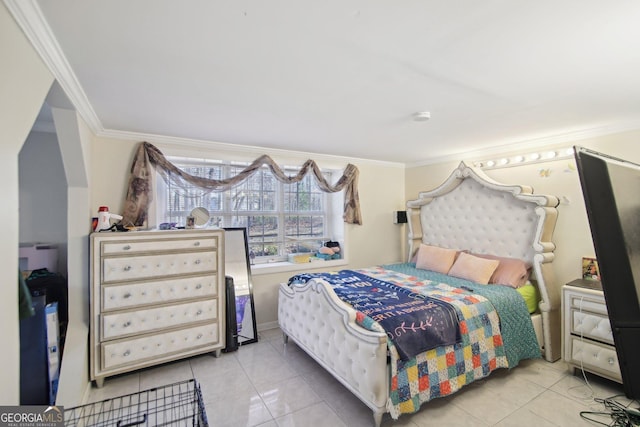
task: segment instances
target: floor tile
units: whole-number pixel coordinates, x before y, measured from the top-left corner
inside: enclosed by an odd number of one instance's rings
[[[259,332],[258,334],[259,340],[268,340],[266,341],[275,340],[281,340],[283,339],[283,335],[282,331],[278,328],[274,328],[272,329],[264,330]]]
[[[193,378],[193,375],[189,359],[184,359],[179,361],[178,361],[157,366],[158,367],[148,368],[140,371],[140,390],[146,390],[152,388],[187,380]]]
[[[487,427],[491,424],[479,419],[461,409],[457,406],[452,404],[451,398],[443,398],[435,399],[423,405],[420,411],[411,415],[411,419],[418,427],[455,427],[459,426],[472,427]],[[399,418],[404,418],[404,415]]]
[[[515,399],[509,398],[505,398],[504,396],[496,397],[495,389],[489,387],[486,383],[479,387],[470,386],[462,389],[453,396],[450,402],[453,405],[476,418],[490,425],[493,425],[517,410],[520,406]]]
[[[303,378],[298,376],[293,378],[267,384],[256,384],[256,388],[262,399],[273,417],[276,418],[289,414],[316,403],[320,400],[318,396],[304,380]]]
[[[542,359],[536,359],[530,360],[521,361],[519,365],[511,370],[513,371],[517,371],[517,375],[521,377],[546,388],[550,387],[564,377],[570,374],[569,369],[563,369],[566,365],[555,365],[555,363],[550,363]]]
[[[190,359],[190,364],[193,375],[195,379],[201,382],[208,378],[212,378],[232,372],[244,372],[244,371],[234,353],[226,353],[217,358],[210,355],[203,355]]]
[[[492,375],[488,378],[484,380],[484,385],[496,399],[508,400],[519,406],[524,405],[546,390],[546,388],[531,381],[528,378],[519,376],[516,368],[510,372],[505,370],[496,375]]]
[[[217,399],[206,400],[205,407],[210,426],[213,427],[246,427],[259,425],[274,420],[266,406],[258,394],[254,393],[239,397],[221,394]]]
[[[557,427],[559,426],[536,414],[527,408],[520,408],[496,424],[494,425],[497,427]]]
[[[140,377],[139,373],[135,372],[129,374],[111,377],[105,379],[104,384],[102,388],[98,388],[93,384],[86,403],[98,402],[99,401],[139,392],[140,390]]]
[[[548,390],[524,406],[523,408],[544,419],[553,425],[562,427],[567,426],[592,426],[595,425],[585,420],[580,417],[580,412],[589,410],[588,404],[580,403],[552,390]]]
[[[323,402],[320,402],[278,418],[276,418],[277,425],[280,427],[346,427],[349,425],[343,422],[331,409],[330,407]]]
[[[278,427],[301,426],[308,427],[325,426],[373,427],[374,423],[373,411],[292,341],[285,345],[279,328],[260,332],[259,342],[239,347],[237,351],[223,354],[217,358],[207,354],[106,379],[104,388],[91,388],[87,401],[95,402],[193,378],[200,384],[207,417],[211,426],[231,427],[242,426]],[[383,415],[381,427],[446,427],[451,426],[490,427],[544,427],[591,426],[595,424],[580,418],[580,411],[602,411],[604,407],[593,397],[609,397],[622,392],[622,385],[586,373],[587,383],[579,372],[575,376],[564,362],[549,363],[541,359],[524,361],[512,370],[499,369],[489,377],[472,383],[453,395],[428,402],[415,414],[404,414],[394,421],[387,412]],[[612,420],[608,416],[599,420],[609,424]],[[626,398],[620,397],[619,402],[627,404]]]
[[[585,373],[578,370],[575,375],[568,375],[553,385],[550,389],[574,400],[584,403],[590,403],[595,398],[608,398],[617,395],[624,394],[623,385],[597,376],[589,373]]]

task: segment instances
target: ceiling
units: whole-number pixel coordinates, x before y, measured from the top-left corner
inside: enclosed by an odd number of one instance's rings
[[[19,21],[33,42],[32,30],[50,58],[46,60],[74,105],[98,135],[126,135],[150,140],[155,135],[273,149],[280,149],[410,164],[449,157],[465,158],[469,153],[505,146],[540,145],[640,128],[640,2],[636,0],[490,1],[380,0],[342,1],[246,0],[233,1],[203,0],[174,1],[162,0],[38,0],[31,2],[5,0],[11,11],[30,8]],[[413,114],[428,110],[431,120],[415,122]]]

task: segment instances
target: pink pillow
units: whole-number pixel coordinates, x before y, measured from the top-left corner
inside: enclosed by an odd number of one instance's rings
[[[499,263],[498,267],[490,278],[489,283],[494,284],[498,284],[510,286],[516,288],[523,286],[529,278],[530,274],[530,266],[522,260],[514,258],[499,257],[494,255],[472,254],[475,256],[487,259],[498,260]]]
[[[488,284],[492,275],[496,270],[499,264],[498,260],[485,259],[461,252],[453,265],[449,271],[448,275],[472,281],[481,284]]]
[[[416,261],[416,268],[429,270],[445,274],[449,271],[455,260],[457,254],[456,250],[421,244],[418,250]]]

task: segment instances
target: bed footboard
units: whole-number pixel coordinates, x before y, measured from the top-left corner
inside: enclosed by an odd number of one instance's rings
[[[305,284],[290,286],[281,283],[279,290],[278,323],[283,332],[369,407],[373,410],[376,425],[380,425],[382,414],[387,411],[386,407],[389,390],[389,373],[387,361],[387,352],[386,335],[382,332],[367,331],[355,322],[356,311],[339,299],[327,284],[319,280],[312,280]]]

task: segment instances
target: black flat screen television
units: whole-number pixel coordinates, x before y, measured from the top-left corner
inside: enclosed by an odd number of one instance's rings
[[[576,162],[582,188],[603,290],[622,376],[624,391],[629,399],[640,399],[640,165],[581,147],[574,147]]]

